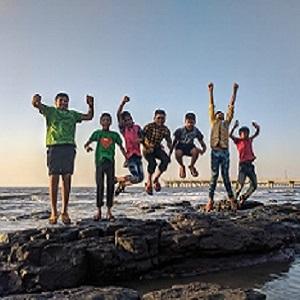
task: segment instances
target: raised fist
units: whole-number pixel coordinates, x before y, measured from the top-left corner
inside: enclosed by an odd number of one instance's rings
[[[214,85],[211,81],[208,85],[208,87],[209,91],[213,91]]]
[[[238,83],[235,82],[233,85],[233,88],[235,91],[238,90],[239,86]]]
[[[89,95],[86,96],[86,100],[87,104],[91,107],[94,106],[94,97]]]
[[[39,107],[40,103],[41,105],[41,101],[42,97],[38,94],[35,94],[32,98],[32,105],[35,107]]]
[[[125,103],[129,102],[130,101],[130,97],[128,96],[124,96],[122,102]]]

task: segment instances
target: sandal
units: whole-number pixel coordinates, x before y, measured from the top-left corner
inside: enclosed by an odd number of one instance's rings
[[[150,185],[146,184],[145,189],[146,193],[149,195],[153,195],[153,190],[152,185],[148,184]]]
[[[241,197],[240,195],[239,204],[239,208],[242,208],[245,203],[246,199],[243,195]]]
[[[94,215],[93,220],[96,221],[100,221],[102,219],[101,214],[102,213],[96,213],[98,214]]]
[[[180,166],[179,173],[179,177],[182,178],[186,178],[186,173],[185,166]]]
[[[114,222],[115,221],[115,217],[111,214],[112,215],[107,215],[107,218],[110,222]]]
[[[195,177],[199,176],[199,174],[197,170],[194,166],[189,166],[190,171],[192,176]]]
[[[53,225],[57,224],[58,216],[56,215],[51,215],[49,218],[49,224]]]
[[[121,193],[125,191],[125,184],[120,182],[119,183],[117,189],[115,191],[115,196],[117,196]]]
[[[62,221],[65,225],[69,225],[71,222],[71,220],[67,212],[66,213],[62,213],[61,216]]]
[[[158,180],[154,180],[154,189],[156,192],[160,192],[161,190],[161,186]]]

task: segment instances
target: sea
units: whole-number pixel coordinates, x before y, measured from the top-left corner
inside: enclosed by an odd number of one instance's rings
[[[150,196],[145,193],[142,187],[128,187],[125,193],[120,194],[114,201],[113,213],[118,218],[126,217],[142,219],[167,219],[179,213],[197,209],[207,201],[207,188],[163,188],[161,192]],[[267,299],[276,300],[300,300],[300,254],[297,254],[295,260],[291,263],[279,263],[267,265],[221,273],[204,275],[196,279],[206,282],[215,283],[234,288],[252,288],[267,294]],[[16,187],[0,188],[0,232],[8,232],[33,228],[40,228],[48,226],[48,217],[50,211],[48,187]],[[69,213],[74,223],[85,218],[92,218],[95,212],[96,204],[95,187],[73,187],[71,193],[69,207]],[[265,204],[300,203],[300,188],[259,188],[251,198]],[[163,282],[151,283],[151,287],[166,287],[183,282],[181,278]],[[215,197],[216,201],[224,199],[224,191],[218,187]],[[195,281],[195,278],[185,278],[184,283]],[[141,289],[147,290],[147,283],[141,283]],[[58,206],[62,203],[59,195]]]

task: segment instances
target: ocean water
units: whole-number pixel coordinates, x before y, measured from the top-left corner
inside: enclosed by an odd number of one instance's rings
[[[113,212],[116,217],[125,217],[148,219],[162,218],[166,219],[178,213],[196,209],[207,201],[207,188],[163,188],[161,192],[152,196],[147,195],[141,187],[131,187],[115,198]],[[276,300],[295,300],[300,299],[300,256],[297,256],[294,262],[289,265],[282,265],[262,266],[253,268],[249,274],[249,269],[232,271],[230,277],[228,272],[206,276],[202,281],[214,282],[233,287],[255,288],[267,294],[267,299]],[[48,188],[0,188],[0,232],[48,226],[49,206]],[[69,207],[69,212],[73,222],[86,218],[91,218],[95,212],[95,188],[72,188]],[[251,199],[267,204],[294,202],[300,202],[300,188],[277,188],[271,189],[259,188]],[[217,189],[215,200],[225,199],[223,189]],[[59,196],[58,207],[61,203]]]

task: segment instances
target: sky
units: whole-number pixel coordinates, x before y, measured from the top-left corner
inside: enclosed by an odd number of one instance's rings
[[[207,85],[211,80],[215,85],[215,100],[217,109],[226,111],[234,80],[240,84],[236,103],[235,118],[243,125],[251,126],[252,119],[261,124],[261,133],[254,143],[254,148],[257,158],[255,162],[259,180],[281,178],[300,179],[299,157],[300,137],[299,129],[300,55],[300,2],[296,0],[281,1],[277,0],[224,0],[196,1],[166,0],[162,1],[132,0],[66,1],[0,0],[0,98],[1,104],[0,127],[0,186],[46,186],[48,182],[46,163],[45,130],[45,120],[31,105],[31,96],[36,93],[42,94],[44,104],[53,105],[55,95],[62,90],[70,94],[70,107],[81,112],[88,112],[84,96],[89,93],[95,97],[95,117],[92,121],[79,124],[76,133],[77,151],[74,186],[94,186],[94,155],[85,153],[83,144],[98,126],[100,113],[107,110],[114,115],[112,129],[117,130],[115,114],[123,95],[128,95],[132,98],[127,108],[132,114],[136,123],[142,126],[152,121],[154,109],[161,108],[167,111],[167,124],[172,131],[183,125],[184,114],[190,110],[197,114],[197,126],[204,133],[206,145],[209,145],[208,99]],[[210,178],[210,155],[208,151],[197,163],[201,179]],[[237,151],[231,143],[231,177],[236,179],[237,167]],[[178,168],[174,158],[164,178],[178,178]],[[122,167],[123,160],[117,151],[117,173],[123,175],[127,172]]]

